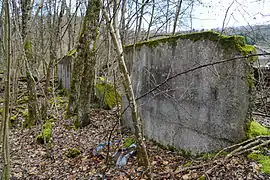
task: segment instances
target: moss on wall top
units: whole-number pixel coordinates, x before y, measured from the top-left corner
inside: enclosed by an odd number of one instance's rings
[[[187,34],[182,34],[175,36],[171,36],[169,37],[152,40],[135,43],[135,48],[145,46],[151,47],[155,47],[159,45],[159,44],[163,44],[167,43],[170,45],[177,45],[177,40],[182,39],[187,39],[191,40],[195,42],[197,41],[208,40],[216,42],[219,42],[219,45],[224,49],[229,51],[234,50],[238,51],[239,52],[243,55],[245,56],[249,54],[254,53],[256,51],[254,46],[248,45],[245,42],[245,38],[242,36],[225,36],[213,31],[207,31],[203,32],[199,32]],[[125,51],[128,52],[132,50],[134,46],[134,44],[129,45],[125,46]],[[250,57],[249,61],[253,61],[257,60],[256,56],[251,58]]]

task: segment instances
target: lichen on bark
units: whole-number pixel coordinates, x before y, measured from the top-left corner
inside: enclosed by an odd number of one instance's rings
[[[94,86],[96,58],[96,44],[98,39],[100,11],[101,7],[98,0],[89,1],[84,20],[83,25],[79,38],[79,43],[77,47],[77,58],[75,59],[75,63],[73,69],[70,95],[69,98],[68,114],[77,114],[77,118],[81,128],[82,127],[90,123],[89,114],[90,107],[90,103],[93,102],[94,98],[95,91]]]

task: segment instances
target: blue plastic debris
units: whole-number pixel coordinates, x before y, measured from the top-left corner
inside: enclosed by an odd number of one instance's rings
[[[105,146],[120,142],[120,140],[115,140],[113,141],[107,142],[100,144],[94,149],[93,150],[92,152],[94,156],[98,155],[98,152],[102,150]]]
[[[124,153],[121,153],[117,160],[116,165],[116,167],[120,168],[126,165],[129,158],[130,157],[136,153],[136,150],[134,150],[124,155],[122,154]]]

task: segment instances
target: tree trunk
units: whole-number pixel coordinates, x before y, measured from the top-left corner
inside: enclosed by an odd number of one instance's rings
[[[155,5],[155,0],[152,0],[152,4],[153,2],[152,7],[151,16],[148,28],[147,32],[146,41],[148,41],[150,36],[150,32],[154,17]]]
[[[126,25],[125,21],[126,5],[126,0],[122,0],[121,16],[121,22],[120,20],[121,24],[121,35],[120,33],[121,37],[121,41],[124,46],[126,43]]]
[[[137,144],[137,148],[138,156],[137,154],[139,164],[145,167],[148,172],[149,170],[150,166],[146,148],[143,138],[141,122],[138,112],[138,108],[137,105],[133,91],[131,80],[125,63],[123,50],[120,38],[119,30],[117,27],[115,30],[113,26],[110,22],[109,24],[110,20],[108,13],[103,6],[103,13],[107,23],[109,26],[111,32],[112,40],[114,44],[118,57],[118,61],[120,68],[121,75],[123,82],[124,89],[131,108],[132,118],[135,131],[136,140]],[[118,23],[114,23],[115,26]],[[101,0],[99,1],[103,3]]]
[[[35,85],[35,81],[33,77],[32,72],[30,67],[33,67],[34,63],[32,48],[32,46],[29,34],[27,27],[29,27],[27,25],[30,19],[30,15],[29,14],[31,11],[31,0],[21,0],[22,20],[22,39],[24,43],[24,49],[26,58],[24,61],[25,66],[26,70],[27,85],[28,95],[28,117],[25,122],[25,127],[30,127],[36,123],[38,119],[38,109],[36,92]]]
[[[4,29],[5,35],[4,39],[5,49],[5,57],[7,66],[6,67],[5,88],[5,96],[4,107],[2,125],[2,129],[1,127],[2,133],[2,141],[3,145],[2,145],[3,165],[3,170],[1,179],[5,180],[9,180],[10,178],[10,163],[9,142],[9,113],[10,93],[10,63],[11,65],[10,55],[11,51],[10,50],[11,47],[10,42],[10,20],[9,15],[10,17],[9,10],[9,4],[8,0],[5,0],[4,4],[5,8],[5,22]]]
[[[81,34],[79,41],[80,45],[78,49],[79,57],[83,59],[84,67],[83,73],[80,86],[80,93],[78,111],[78,120],[80,127],[84,127],[90,123],[89,113],[90,109],[90,103],[94,101],[95,89],[95,76],[96,54],[96,44],[98,39],[100,12],[100,4],[99,0],[92,0],[88,2],[88,5]]]
[[[179,15],[181,8],[182,4],[182,0],[179,0],[176,10],[174,23],[172,35],[175,35],[176,31],[177,24],[179,19]]]
[[[138,25],[137,36],[140,41],[141,37],[140,38],[141,35],[141,30],[142,22],[144,11],[145,4],[145,0],[142,0],[142,4],[140,12],[139,23]]]

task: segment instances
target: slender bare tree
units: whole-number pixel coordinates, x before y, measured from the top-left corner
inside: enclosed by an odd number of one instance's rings
[[[5,94],[4,109],[3,114],[2,129],[1,127],[2,133],[2,150],[3,164],[4,162],[3,169],[1,179],[5,180],[9,180],[10,178],[10,163],[9,142],[9,113],[10,93],[10,66],[11,62],[10,55],[11,51],[10,30],[10,19],[9,6],[9,2],[10,1],[6,0],[4,2],[5,13],[4,28],[4,39],[5,57],[6,65],[5,90]]]
[[[175,35],[176,31],[177,24],[178,24],[179,17],[180,13],[179,15],[181,8],[182,4],[182,0],[179,0],[176,8],[175,17],[174,22],[172,35]]]
[[[150,169],[150,165],[146,148],[145,143],[143,139],[143,135],[142,131],[141,120],[139,116],[137,103],[136,103],[131,80],[125,62],[123,49],[121,41],[118,22],[110,23],[111,21],[108,12],[107,12],[105,7],[103,5],[103,14],[108,25],[111,33],[112,39],[112,41],[115,47],[117,55],[118,55],[118,61],[121,74],[122,81],[125,91],[126,96],[129,102],[131,109],[133,123],[135,131],[135,135],[137,144],[138,157],[139,165],[141,165],[145,167],[147,171],[149,176],[147,177],[151,177],[151,173],[149,173]],[[117,6],[119,2],[120,1],[114,1],[116,2],[115,6]],[[100,0],[100,3],[103,4],[102,0]],[[115,15],[118,13],[114,14]]]

